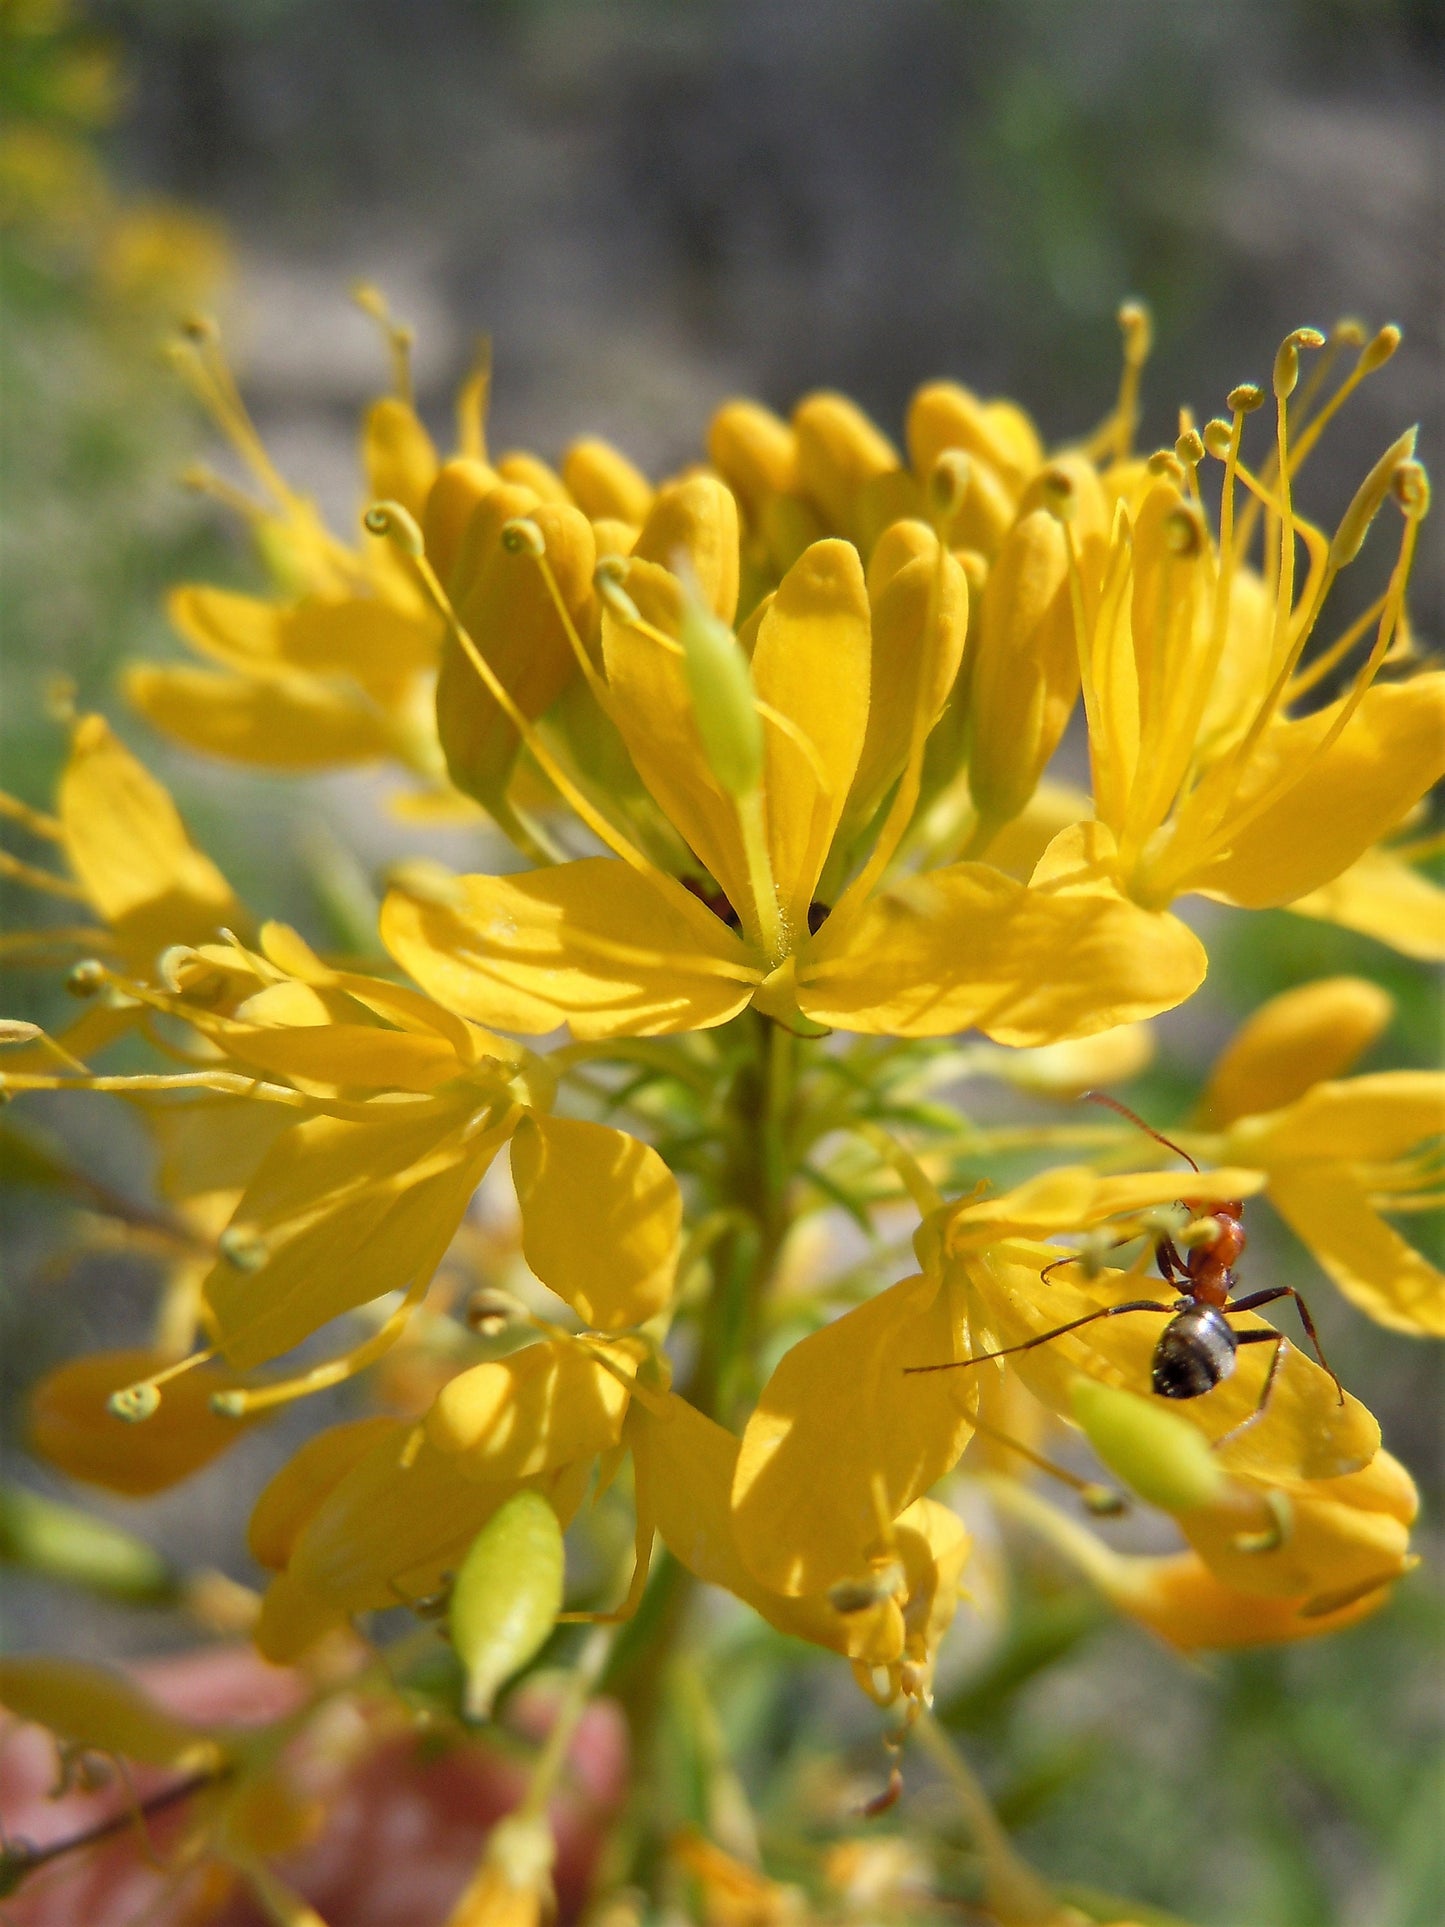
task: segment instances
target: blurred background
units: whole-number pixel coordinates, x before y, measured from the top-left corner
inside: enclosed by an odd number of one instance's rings
[[[581,433],[603,433],[653,473],[694,458],[715,404],[742,391],[785,411],[810,387],[841,386],[897,437],[909,393],[935,375],[1022,401],[1051,442],[1085,432],[1108,409],[1118,374],[1117,302],[1143,296],[1156,316],[1142,439],[1172,440],[1180,403],[1212,415],[1234,382],[1263,378],[1286,330],[1351,314],[1404,326],[1405,348],[1350,406],[1305,475],[1305,512],[1328,523],[1380,450],[1412,420],[1433,467],[1441,451],[1442,51],[1441,0],[230,0],[114,0],[78,10],[21,0],[7,8],[0,169],[5,613],[0,738],[7,787],[44,802],[63,748],[48,709],[58,675],[111,716],[178,792],[194,828],[243,891],[305,925],[315,909],[317,824],[358,816],[355,778],[304,785],[218,771],[166,749],[118,713],[112,677],[125,656],[169,652],[158,597],[177,578],[255,582],[254,566],[213,508],[177,484],[208,432],[172,385],[157,344],[191,300],[219,311],[244,387],[280,467],[348,531],[359,508],[356,422],[388,377],[376,329],[348,303],[349,284],[370,280],[416,328],[419,404],[440,439],[449,440],[451,396],[482,330],[495,341],[492,442],[554,455]],[[1078,1604],[1022,1590],[1014,1639],[958,1685],[951,1711],[1028,1854],[1052,1875],[1137,1894],[1212,1927],[1434,1927],[1445,1914],[1439,1819],[1445,1807],[1445,1673],[1437,1589],[1418,1576],[1374,1622],[1328,1643],[1186,1667]],[[1279,913],[1246,920],[1219,914],[1207,990],[1161,1027],[1162,1056],[1134,1099],[1161,1121],[1181,1113],[1221,1038],[1265,996],[1305,977],[1352,969],[1395,991],[1401,1016],[1368,1067],[1437,1059],[1440,1003],[1429,975],[1366,940]],[[147,1299],[142,1262],[90,1257],[62,1274],[37,1212],[7,1203],[3,1357],[12,1476],[54,1490],[20,1448],[19,1391],[58,1357],[135,1333]],[[1427,1491],[1426,1545],[1438,1531],[1440,1380],[1427,1349],[1370,1328],[1313,1279],[1323,1334]],[[174,1495],[115,1515],[233,1570],[244,1505],[288,1441],[268,1433]],[[179,1624],[79,1602],[36,1580],[5,1578],[6,1633],[111,1655],[173,1643]],[[56,1106],[51,1121],[101,1177],[135,1185],[139,1149],[115,1118]],[[1442,632],[1440,516],[1427,526],[1411,611],[1426,646]],[[1301,1259],[1259,1207],[1251,1259],[1260,1283]],[[4,1008],[45,1015],[46,985],[15,973]]]

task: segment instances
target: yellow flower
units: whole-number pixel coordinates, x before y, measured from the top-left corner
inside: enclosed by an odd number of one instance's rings
[[[1237,1118],[1221,1139],[1226,1153],[1266,1173],[1269,1200],[1344,1294],[1377,1323],[1416,1335],[1445,1336],[1445,1275],[1388,1223],[1383,1213],[1427,1208],[1439,1202],[1439,1139],[1445,1128],[1445,1073],[1399,1071],[1315,1084],[1294,1102],[1266,1115]]]
[[[801,1580],[784,1589],[759,1577],[748,1558],[734,1501],[741,1468],[741,1444],[732,1434],[671,1392],[662,1402],[635,1406],[627,1427],[636,1466],[639,1540],[657,1532],[679,1562],[700,1579],[723,1588],[750,1606],[778,1630],[848,1656],[863,1689],[885,1704],[902,1695],[914,1701],[927,1696],[939,1644],[954,1616],[970,1539],[960,1520],[944,1506],[923,1497],[906,1504],[894,1517],[870,1509],[869,1551],[863,1553],[864,1530],[851,1534],[847,1584],[814,1588]]]
[[[148,1496],[191,1475],[235,1443],[245,1430],[244,1424],[218,1415],[211,1407],[212,1394],[235,1387],[235,1375],[202,1367],[178,1380],[153,1417],[144,1426],[130,1427],[107,1406],[111,1395],[139,1381],[148,1381],[175,1361],[172,1355],[155,1350],[132,1349],[114,1352],[94,1352],[68,1361],[45,1376],[30,1394],[29,1443],[35,1452],[71,1477],[132,1496]]]
[[[700,607],[666,568],[633,554],[604,598],[601,634],[605,679],[592,667],[587,678],[658,808],[694,856],[679,876],[660,868],[573,788],[542,745],[528,743],[589,825],[622,860],[587,858],[515,877],[461,877],[456,905],[393,890],[383,910],[383,937],[396,960],[440,1002],[506,1029],[543,1033],[566,1021],[581,1039],[674,1031],[722,1024],[751,1002],[781,1021],[902,1035],[935,1036],[976,1025],[1003,1043],[1040,1044],[1117,1025],[1181,1002],[1201,981],[1205,959],[1195,937],[1172,918],[1128,904],[1108,882],[1089,827],[1067,829],[1042,855],[1027,886],[986,864],[962,863],[888,882],[885,874],[914,813],[927,737],[949,696],[963,647],[967,597],[964,573],[924,524],[898,524],[878,546],[868,578],[853,547],[834,539],[811,545],[747,624],[738,644],[751,659],[731,716],[711,716],[705,738],[696,709],[697,650],[735,606],[736,538],[715,492],[712,509],[682,519]],[[756,786],[747,757],[722,768],[722,743],[743,743],[762,725]],[[880,829],[868,829],[892,790]]]
[[[1231,395],[1232,420],[1180,441],[1181,458],[1162,457],[1141,496],[1118,506],[1101,569],[1074,543],[1074,604],[1093,767],[1100,859],[1135,901],[1157,907],[1193,890],[1253,909],[1311,898],[1352,866],[1401,823],[1445,768],[1445,674],[1430,672],[1387,685],[1376,673],[1396,655],[1404,629],[1404,595],[1429,488],[1412,458],[1413,432],[1400,438],[1365,479],[1332,539],[1299,517],[1291,499],[1297,471],[1344,393],[1394,350],[1398,331],[1386,330],[1363,349],[1355,374],[1307,427],[1290,405],[1302,347],[1319,346],[1324,338],[1300,329],[1281,348],[1275,371],[1278,425],[1273,465],[1257,479],[1239,459],[1244,417],[1262,398],[1252,387]],[[1306,663],[1305,655],[1334,582],[1357,554],[1373,516],[1393,493],[1405,515],[1401,551],[1387,590],[1363,621]],[[1307,714],[1289,713],[1362,638],[1372,620],[1376,631],[1344,694]],[[1225,463],[1218,550],[1200,509],[1194,470],[1207,447]],[[1267,528],[1279,527],[1261,577],[1245,561],[1262,504]],[[1365,890],[1357,890],[1346,907],[1358,927],[1372,927]],[[1386,901],[1378,928],[1387,938],[1400,916]],[[1296,550],[1301,542],[1309,558],[1304,580],[1296,585]],[[1256,499],[1236,514],[1235,494],[1242,480]]]
[[[1177,1288],[1133,1270],[1068,1266],[1040,1275],[1061,1256],[1059,1247],[1033,1242],[1056,1232],[1111,1228],[1120,1237],[1140,1235],[1139,1215],[1186,1193],[1197,1209],[1212,1199],[1248,1197],[1265,1183],[1259,1170],[1228,1168],[1196,1174],[1130,1174],[1106,1178],[1082,1169],[1049,1172],[998,1199],[947,1207],[942,1214],[946,1273],[966,1308],[969,1342],[965,1356],[1023,1345],[1115,1304],[1138,1300],[1158,1303],[1161,1312],[1101,1317],[1010,1357],[935,1376],[970,1380],[1011,1367],[1049,1410],[1072,1421],[1072,1386],[1077,1374],[1145,1394],[1151,1385],[1151,1358]],[[1310,1356],[1293,1345],[1281,1360],[1265,1410],[1260,1411],[1271,1348],[1260,1343],[1240,1352],[1237,1369],[1210,1390],[1171,1409],[1216,1445],[1222,1468],[1271,1482],[1337,1479],[1369,1465],[1379,1447],[1379,1429],[1369,1412],[1346,1392],[1341,1403],[1333,1378]],[[1235,1332],[1274,1331],[1255,1313],[1229,1314]]]
[[[441,1588],[484,1523],[523,1483],[542,1492],[565,1525],[583,1498],[592,1466],[584,1459],[527,1476],[486,1482],[468,1475],[458,1455],[437,1450],[407,1420],[361,1420],[311,1439],[261,1494],[251,1522],[253,1554],[277,1573],[266,1593],[255,1637],[261,1653],[278,1664],[291,1660],[356,1613],[393,1608],[423,1599]]]

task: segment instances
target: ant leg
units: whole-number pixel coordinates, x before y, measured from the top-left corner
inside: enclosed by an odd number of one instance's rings
[[[1256,1409],[1243,1420],[1214,1441],[1214,1450],[1218,1449],[1251,1427],[1264,1415],[1285,1353],[1288,1349],[1288,1341],[1283,1334],[1273,1330],[1236,1333],[1238,1345],[1273,1342],[1275,1347],[1268,1366]]]
[[[1174,1307],[1156,1302],[1139,1300],[1126,1302],[1092,1312],[1019,1344],[976,1355],[967,1359],[951,1361],[940,1364],[904,1368],[905,1374],[920,1374],[954,1369],[1027,1351],[1098,1320],[1132,1312],[1147,1311],[1170,1314]]]
[[[1243,1299],[1234,1301],[1227,1308],[1229,1312],[1255,1310],[1286,1295],[1294,1299],[1303,1325],[1321,1366],[1331,1378],[1336,1388],[1340,1406],[1345,1403],[1345,1394],[1340,1380],[1324,1355],[1313,1320],[1304,1299],[1293,1286],[1276,1286],[1249,1295]],[[1250,1342],[1248,1334],[1238,1334],[1240,1342]]]

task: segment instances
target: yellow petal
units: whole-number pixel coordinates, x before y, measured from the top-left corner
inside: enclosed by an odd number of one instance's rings
[[[220,871],[191,842],[170,795],[121,744],[100,716],[88,715],[77,723],[59,789],[59,810],[66,854],[96,910],[110,923],[126,956],[149,968],[158,952],[169,945],[195,943],[213,937],[221,925],[244,929],[250,921]]]
[[[615,698],[614,718],[637,772],[661,810],[735,906],[748,903],[748,872],[735,803],[716,780],[698,727],[681,652],[605,610],[602,621],[602,645],[609,686]],[[633,558],[626,572],[625,587],[645,620],[668,638],[678,635],[682,597],[676,578],[659,565]]]
[[[1218,1579],[1241,1591],[1308,1601],[1348,1595],[1390,1584],[1409,1568],[1409,1526],[1415,1510],[1414,1486],[1398,1462],[1382,1450],[1368,1467],[1337,1479],[1286,1480],[1272,1486],[1245,1480],[1243,1494],[1281,1493],[1287,1504],[1278,1544],[1271,1544],[1273,1519],[1261,1505],[1264,1545],[1254,1541],[1227,1505],[1179,1513],[1178,1526]]]
[[[541,530],[549,565],[574,630],[585,641],[596,623],[592,581],[596,560],[595,540],[588,519],[569,504],[543,501],[529,488],[502,485],[481,498],[468,523],[454,572],[458,618],[520,712],[531,721],[545,713],[577,672],[575,653],[536,557],[504,547],[503,530],[508,520],[525,515]],[[519,746],[518,733],[453,635],[443,642],[437,692],[437,725],[449,772],[457,786],[485,803],[505,790]]]
[[[493,1512],[518,1488],[516,1481],[491,1485],[466,1477],[459,1459],[415,1437],[414,1428],[402,1425],[372,1446],[332,1488],[297,1536],[285,1573],[289,1587],[326,1604],[333,1616],[393,1607],[435,1591]],[[575,1513],[590,1469],[586,1466],[529,1482],[546,1496],[565,1524]]]
[[[217,1416],[210,1409],[211,1394],[237,1384],[234,1375],[201,1365],[165,1385],[159,1408],[149,1419],[133,1424],[110,1414],[105,1403],[111,1394],[174,1365],[174,1357],[154,1351],[135,1349],[92,1353],[71,1360],[43,1377],[30,1393],[29,1441],[33,1450],[70,1477],[130,1496],[148,1496],[182,1481],[227,1450],[247,1429],[246,1422]]]
[[[1281,723],[1266,735],[1225,818],[1226,825],[1286,778],[1291,786],[1240,826],[1223,856],[1190,862],[1189,844],[1196,827],[1193,813],[1185,811],[1166,861],[1183,873],[1175,887],[1204,890],[1250,909],[1288,903],[1328,884],[1395,826],[1445,772],[1445,672],[1430,672],[1403,684],[1372,686],[1336,741],[1321,754],[1315,754],[1339,709],[1338,702],[1303,720]],[[1195,795],[1203,800],[1210,787],[1207,781]]]
[[[739,580],[739,528],[736,502],[728,488],[714,476],[693,475],[664,486],[658,492],[632,552],[640,560],[672,570],[680,554],[686,557],[705,607],[730,626],[737,612]]]
[[[203,1291],[221,1351],[233,1364],[245,1368],[281,1354],[342,1312],[431,1275],[450,1242],[473,1191],[510,1130],[510,1120],[490,1124],[465,1104],[420,1119],[401,1114],[373,1124],[318,1116],[295,1126],[273,1144],[240,1201],[230,1227],[238,1251],[255,1250],[259,1261],[242,1266],[223,1258],[209,1272]]]
[[[680,885],[665,878],[647,879],[619,861],[597,857],[521,876],[459,878],[468,906],[462,911],[392,893],[383,907],[382,937],[393,957],[436,999],[455,1011],[522,1033],[547,1032],[567,1022],[579,1038],[652,1034],[716,1025],[742,1009],[763,972],[725,925]]]
[[[522,1246],[528,1264],[540,1280],[570,1304],[587,1326],[608,1331],[640,1324],[665,1307],[673,1290],[683,1203],[677,1182],[657,1152],[629,1134],[595,1123],[535,1114],[523,1120],[511,1141],[512,1172],[522,1215]]]
[[[971,743],[969,763],[969,786],[980,817],[990,824],[1004,824],[1022,810],[1060,739],[1079,690],[1078,655],[1069,587],[1066,542],[1058,520],[1039,508],[1024,516],[1007,535],[980,597],[977,635],[971,655],[970,686]]]
[[[775,724],[765,720],[765,795],[769,850],[786,927],[805,931],[809,905],[853,779],[868,722],[871,641],[870,614],[862,564],[850,544],[833,540],[812,545],[787,573],[762,618],[752,662],[757,697],[783,715],[807,739],[808,752]]]
[[[362,456],[371,500],[396,500],[419,520],[424,512],[427,496],[437,474],[438,458],[432,439],[412,408],[399,398],[387,396],[377,401],[368,410],[363,431]]]
[[[1312,1086],[1295,1104],[1270,1117],[1240,1120],[1227,1136],[1231,1155],[1267,1166],[1313,1160],[1378,1163],[1397,1158],[1445,1129],[1445,1071],[1387,1071]]]
[[[1445,1275],[1384,1220],[1355,1176],[1343,1164],[1285,1164],[1271,1171],[1269,1189],[1271,1202],[1339,1288],[1361,1311],[1387,1328],[1416,1335],[1445,1337]]]
[[[442,464],[432,485],[421,520],[426,555],[450,596],[457,591],[454,576],[462,551],[466,530],[476,509],[487,495],[501,485],[501,477],[489,464],[474,457],[457,456]]]
[[[1155,1300],[1166,1308],[1176,1294],[1162,1280],[1109,1270],[1087,1284],[1075,1272],[1055,1270],[1043,1285],[1039,1273],[1059,1254],[1054,1246],[1017,1244],[961,1255],[953,1261],[966,1281],[969,1324],[978,1351],[997,1349],[1050,1335],[1047,1341],[1006,1361],[1036,1396],[1059,1416],[1069,1417],[1071,1384],[1075,1372],[1143,1394],[1150,1392],[1152,1355],[1167,1318],[1164,1313],[1141,1312],[1097,1320],[1075,1332],[1053,1337],[1058,1327],[1102,1307],[1135,1299]],[[1367,1465],[1379,1447],[1379,1428],[1368,1410],[1348,1394],[1340,1407],[1333,1381],[1293,1340],[1280,1367],[1265,1415],[1220,1450],[1223,1467],[1267,1479],[1335,1477]],[[1216,1441],[1257,1411],[1272,1348],[1260,1343],[1240,1351],[1236,1371],[1203,1397],[1174,1403],[1173,1410]],[[1229,1315],[1235,1332],[1272,1329],[1254,1313]],[[974,1370],[1000,1369],[985,1363]]]
[[[1246,1115],[1274,1111],[1294,1101],[1316,1083],[1347,1071],[1389,1024],[1395,1000],[1376,984],[1354,976],[1317,980],[1282,993],[1262,1005],[1235,1034],[1216,1063],[1199,1109],[1204,1122],[1220,1128]]]
[[[285,1569],[301,1531],[350,1469],[384,1439],[391,1439],[412,1429],[407,1421],[380,1414],[335,1425],[307,1440],[264,1486],[251,1513],[247,1536],[248,1549],[257,1563],[275,1572]]]
[[[1188,1172],[1131,1173],[1106,1176],[1087,1166],[1062,1166],[1048,1170],[997,1197],[949,1207],[939,1215],[946,1229],[947,1248],[952,1252],[981,1248],[1003,1238],[1043,1238],[1060,1231],[1081,1230],[1173,1201],[1184,1194],[1196,1205],[1250,1196],[1263,1189],[1266,1181],[1261,1171],[1237,1168]]]
[[[202,1014],[195,1027],[237,1061],[288,1079],[303,1089],[393,1089],[425,1093],[458,1076],[464,1067],[450,1044],[439,1038],[342,1021],[290,1026],[206,1018]],[[248,1008],[245,1016],[265,1015]]]
[[[1445,890],[1386,849],[1371,849],[1331,881],[1288,905],[1294,913],[1334,923],[1378,939],[1405,955],[1434,963],[1445,959]]]
[[[385,718],[359,694],[301,674],[265,680],[222,675],[187,667],[162,667],[140,664],[123,673],[125,698],[158,730],[195,750],[262,768],[300,770],[378,761],[394,753],[395,740]]]
[[[426,1433],[432,1447],[458,1458],[468,1479],[513,1480],[550,1472],[581,1459],[593,1459],[617,1443],[628,1406],[630,1379],[645,1351],[636,1345],[595,1346],[560,1339],[548,1340],[460,1373],[443,1388],[426,1419]]]
[[[931,1277],[914,1277],[897,1284],[796,1344],[777,1365],[745,1429],[733,1490],[734,1528],[744,1561],[762,1583],[790,1595],[817,1593],[866,1569],[892,1521],[954,1465],[972,1431],[966,1377],[955,1372],[906,1377],[905,1366],[943,1362],[963,1354],[952,1291]]]
[[[799,957],[798,1004],[810,1018],[839,1028],[914,1036],[944,1035],[975,1027],[1005,1045],[1043,1045],[1140,1020],[1183,1002],[1202,981],[1208,960],[1196,937],[1177,919],[1128,904],[1101,878],[1082,868],[1071,878],[1025,887],[983,863],[962,863],[901,882],[871,899],[860,911],[833,915]]]
[[[849,800],[849,821],[861,824],[871,819],[907,761],[915,722],[926,735],[939,717],[952,692],[962,658],[968,618],[967,581],[954,557],[945,554],[940,568],[935,535],[921,523],[897,523],[883,536],[870,561],[868,577],[872,630],[872,664],[866,733]],[[891,547],[900,564],[886,573],[878,565]],[[900,531],[917,531],[911,555],[904,550]]]
[[[264,674],[288,666],[313,673],[348,675],[384,700],[397,700],[409,678],[435,665],[439,641],[438,624],[417,610],[406,610],[391,602],[365,597],[310,597],[286,606],[208,586],[188,585],[172,591],[167,604],[171,622],[196,649],[223,667]]]
[[[220,1759],[220,1749],[204,1732],[177,1719],[117,1672],[87,1663],[36,1655],[0,1658],[0,1703],[17,1718],[44,1725],[63,1740],[90,1751],[111,1753],[152,1766],[190,1772],[215,1768]]]
[[[777,1629],[847,1655],[887,1666],[902,1653],[904,1634],[902,1616],[891,1598],[853,1614],[839,1614],[822,1596],[788,1597],[762,1584],[740,1556],[731,1501],[739,1453],[738,1439],[672,1392],[668,1393],[657,1412],[635,1408],[629,1428],[636,1468],[639,1517],[651,1521],[674,1556],[700,1580],[722,1587],[749,1605]]]
[[[1118,1569],[1112,1585],[1104,1585],[1116,1604],[1167,1643],[1183,1651],[1235,1650],[1322,1636],[1358,1622],[1382,1605],[1389,1594],[1377,1588],[1334,1609],[1308,1610],[1313,1602],[1242,1591],[1224,1584],[1194,1552],[1156,1558],[1114,1556]]]

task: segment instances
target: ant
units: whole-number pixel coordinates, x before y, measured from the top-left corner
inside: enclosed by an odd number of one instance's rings
[[[1342,1406],[1346,1394],[1323,1353],[1312,1317],[1301,1294],[1293,1286],[1276,1285],[1231,1301],[1236,1282],[1234,1266],[1246,1246],[1242,1200],[1216,1202],[1203,1209],[1199,1200],[1181,1202],[1214,1225],[1214,1239],[1182,1253],[1169,1236],[1157,1240],[1155,1254],[1162,1279],[1181,1293],[1171,1304],[1142,1298],[1099,1309],[1019,1344],[938,1365],[904,1368],[911,1373],[946,1370],[1025,1352],[1101,1319],[1147,1311],[1169,1316],[1151,1357],[1152,1389],[1158,1395],[1180,1401],[1203,1396],[1235,1371],[1238,1347],[1263,1342],[1275,1345],[1257,1408],[1243,1423],[1248,1426],[1264,1414],[1289,1341],[1275,1329],[1236,1331],[1228,1322],[1229,1313],[1253,1311],[1287,1296],[1293,1299],[1318,1360],[1333,1382]],[[1199,1166],[1190,1154],[1152,1128],[1121,1102],[1101,1092],[1086,1092],[1085,1098],[1109,1107],[1184,1160],[1198,1175]],[[1078,1261],[1066,1256],[1049,1263],[1040,1274],[1043,1281],[1058,1266]]]

